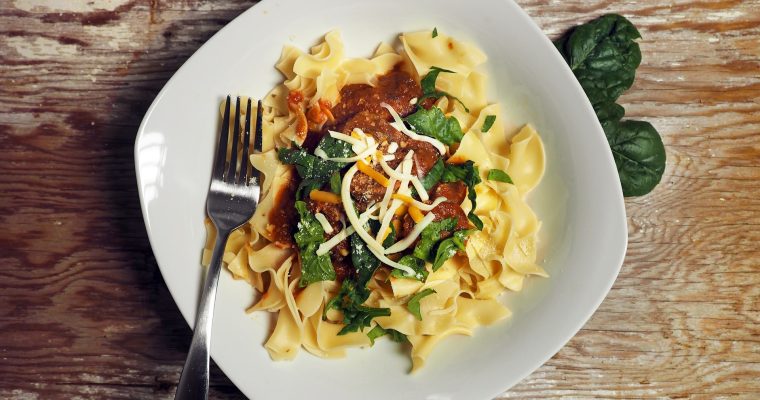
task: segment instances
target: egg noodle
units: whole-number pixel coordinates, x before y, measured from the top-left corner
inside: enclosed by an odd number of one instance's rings
[[[411,350],[412,372],[421,368],[433,348],[449,334],[472,335],[475,327],[492,324],[509,316],[511,312],[497,300],[505,290],[520,291],[528,275],[548,276],[536,262],[537,234],[541,224],[524,198],[541,180],[544,170],[544,152],[541,138],[530,125],[509,133],[499,104],[486,101],[486,76],[475,69],[486,61],[486,55],[476,47],[440,33],[428,31],[401,34],[399,51],[386,44],[380,44],[372,58],[346,58],[340,32],[327,32],[323,41],[306,52],[286,45],[276,66],[286,80],[275,88],[263,100],[263,152],[251,156],[250,162],[263,176],[261,203],[249,223],[231,234],[222,259],[234,277],[248,282],[259,294],[246,312],[277,312],[277,322],[265,346],[273,360],[292,360],[301,348],[322,358],[344,358],[347,348],[371,346],[383,334],[406,343]],[[422,179],[412,172],[414,155],[400,143],[378,143],[369,129],[328,133],[333,140],[352,148],[347,157],[331,157],[318,146],[313,156],[343,165],[339,191],[315,190],[305,193],[313,200],[341,206],[346,218],[334,225],[321,213],[316,213],[311,227],[325,232],[311,248],[284,245],[275,238],[270,213],[285,198],[277,195],[299,178],[299,170],[281,160],[280,149],[294,149],[303,144],[310,126],[332,118],[329,108],[341,102],[341,88],[358,84],[376,85],[380,77],[401,66],[418,83],[432,71],[439,71],[435,84],[434,106],[457,120],[463,134],[460,141],[449,145],[409,128],[390,104],[382,104],[393,127],[410,140],[422,141],[449,165],[474,165],[474,211],[470,195],[461,202],[461,211],[482,224],[481,230],[472,223],[462,233],[463,249],[450,251],[440,260],[414,260],[425,266],[418,269],[398,257],[424,239],[428,227],[437,224],[435,213],[443,199],[428,194]],[[346,310],[341,304],[347,288],[337,279],[306,278],[302,263],[306,257],[327,260],[340,242],[362,245],[382,266],[371,271],[365,284],[368,294],[364,303],[354,305],[353,310],[382,310],[348,328]],[[352,180],[363,173],[383,186],[382,201],[354,208],[351,190]],[[389,231],[398,231],[397,216],[409,214],[414,228],[403,238],[385,245]],[[207,221],[208,236],[202,264],[208,265],[215,237],[214,227]],[[293,92],[302,96],[294,107]],[[301,221],[296,229],[304,231],[306,222]],[[369,223],[381,228],[368,229]],[[329,268],[324,274],[335,276]]]

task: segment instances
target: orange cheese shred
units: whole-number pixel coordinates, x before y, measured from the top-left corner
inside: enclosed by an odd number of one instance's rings
[[[371,178],[376,181],[384,187],[388,187],[389,183],[389,179],[374,169],[366,163],[361,160],[357,162],[358,169],[362,172],[367,175]]]
[[[309,194],[310,199],[315,201],[333,204],[341,204],[342,202],[340,196],[333,193],[319,190],[312,190]]]

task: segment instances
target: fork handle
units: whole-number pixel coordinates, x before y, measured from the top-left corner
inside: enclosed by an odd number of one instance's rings
[[[184,400],[207,399],[209,388],[209,362],[211,330],[214,306],[224,250],[230,231],[218,232],[215,243],[209,268],[204,283],[199,306],[196,316],[192,341],[181,375],[175,396],[175,400]]]

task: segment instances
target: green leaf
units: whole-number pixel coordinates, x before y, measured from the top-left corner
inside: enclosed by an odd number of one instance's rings
[[[663,143],[659,134],[651,124],[644,121],[627,120],[623,121],[605,124],[605,133],[611,148],[618,171],[624,196],[639,196],[649,193],[660,181],[665,168],[666,155]]]
[[[450,237],[441,242],[436,251],[436,255],[432,267],[432,271],[437,271],[444,263],[447,260],[457,253],[457,251],[465,251],[465,240],[467,236],[471,234],[474,230],[469,229],[467,230],[461,230],[456,232]]]
[[[299,175],[302,179],[296,193],[296,198],[299,199],[307,195],[311,190],[320,188],[323,184],[328,182],[335,171],[339,171],[345,164],[322,159],[306,152],[303,148],[296,147],[294,148],[284,148],[279,150],[278,154],[279,160],[285,164],[294,165]]]
[[[442,111],[437,107],[432,107],[429,109],[420,108],[414,113],[406,117],[405,120],[416,132],[436,139],[447,145],[451,145],[460,142],[464,135],[458,122],[455,117],[446,117]]]
[[[638,45],[634,40],[641,37],[633,24],[624,17],[616,14],[609,14],[575,28],[556,41],[555,45],[568,63],[593,105],[604,102],[615,102],[622,93],[631,87],[635,77],[635,71],[641,61],[641,53]]]
[[[320,141],[316,148],[322,149],[326,153],[328,157],[335,158],[346,158],[355,156],[355,153],[352,149],[351,144],[345,141],[334,138],[327,133]]]
[[[403,343],[408,342],[406,335],[394,329],[386,329],[382,328],[379,324],[376,324],[374,328],[367,333],[367,335],[370,339],[371,345],[374,345],[376,339],[383,336],[388,335],[391,340],[398,343]]]
[[[399,269],[393,269],[390,275],[397,278],[414,279],[423,282],[427,279],[428,273],[427,269],[425,267],[425,261],[411,255],[404,255],[400,260],[399,258],[398,263],[409,267],[414,271],[413,276]]]
[[[340,195],[341,193],[342,180],[341,178],[340,171],[336,171],[331,175],[330,180],[330,189],[332,193]]]
[[[417,100],[418,108],[422,108],[421,106],[422,102],[428,98],[439,98],[443,96],[448,96],[460,103],[467,113],[469,110],[462,101],[446,92],[437,90],[435,84],[438,76],[441,72],[446,73],[454,73],[454,71],[441,68],[435,66],[431,66],[429,72],[422,78],[420,83],[423,93],[422,97]]]
[[[512,184],[514,184],[511,178],[505,171],[498,169],[492,169],[488,171],[487,179],[490,180],[497,181]]]
[[[343,322],[345,325],[338,333],[338,335],[344,335],[348,333],[358,331],[370,326],[373,319],[377,317],[390,315],[390,308],[375,308],[362,305],[366,298],[364,294],[357,292],[356,282],[347,278],[343,282],[339,293],[327,303],[323,312],[323,319],[329,310],[336,309],[343,313]]]
[[[365,293],[367,284],[377,268],[380,264],[380,262],[370,251],[366,244],[358,235],[354,234],[349,237],[349,240],[351,248],[351,257],[352,263],[357,272],[357,290],[362,296],[362,302],[368,297],[369,292]]]
[[[432,32],[432,38],[434,38],[438,36],[438,33],[437,28],[434,28]]]
[[[491,128],[496,120],[496,116],[494,115],[487,115],[485,119],[482,127],[481,128],[481,132],[488,132]]]
[[[467,217],[479,230],[483,230],[483,223],[480,219],[474,212],[476,208],[476,197],[475,186],[481,182],[481,180],[478,169],[474,162],[469,160],[464,163],[459,165],[453,164],[446,164],[440,181],[447,182],[462,181],[468,186],[468,198],[472,204],[472,208]]]
[[[302,274],[299,286],[304,287],[313,282],[336,280],[336,275],[328,253],[317,257],[316,251],[320,244],[324,243],[324,232],[322,226],[308,210],[305,202],[301,201],[296,201],[294,206],[298,212],[300,219],[297,232],[293,235],[298,247],[301,260],[301,268]]]
[[[422,320],[420,309],[420,300],[425,297],[437,292],[431,288],[426,289],[421,291],[416,294],[409,300],[407,304],[407,308],[418,320]]]
[[[439,157],[425,176],[421,181],[424,188],[428,191],[432,189],[440,180],[445,170],[444,161]]]
[[[440,235],[444,231],[451,231],[456,227],[457,223],[456,218],[448,218],[443,220],[431,223],[425,227],[420,234],[420,238],[413,251],[413,256],[421,260],[426,260],[432,262],[434,258],[433,249],[437,243],[441,241]]]
[[[594,105],[594,109],[598,119],[601,123],[612,122],[616,122],[620,121],[623,117],[625,113],[624,108],[618,104],[613,102],[602,102]]]

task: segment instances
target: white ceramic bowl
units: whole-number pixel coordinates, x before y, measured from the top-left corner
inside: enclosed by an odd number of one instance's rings
[[[304,49],[313,44],[326,32],[337,27],[342,31],[348,55],[369,56],[380,40],[392,40],[401,32],[433,28],[480,46],[490,58],[486,66],[491,100],[501,102],[515,126],[531,122],[544,138],[547,158],[546,176],[529,200],[542,222],[540,257],[551,279],[530,279],[523,292],[503,296],[514,314],[507,322],[477,330],[475,337],[453,337],[445,340],[432,354],[423,371],[409,376],[410,361],[392,342],[383,339],[371,349],[353,349],[344,360],[321,360],[303,351],[294,362],[272,362],[262,345],[270,329],[270,316],[260,313],[248,316],[243,312],[252,302],[252,288],[224,273],[221,280],[212,336],[212,356],[219,366],[247,396],[260,400],[304,398],[317,399],[488,399],[511,387],[555,354],[584,324],[604,298],[617,275],[625,253],[627,236],[624,204],[615,166],[601,128],[577,81],[547,38],[512,0],[419,1],[266,0],[236,18],[198,50],[169,81],[152,104],[139,129],[134,150],[142,210],[152,247],[170,292],[186,320],[193,325],[202,277],[200,256],[205,237],[204,209],[218,122],[218,104],[227,93],[261,96],[282,79],[273,67],[283,44],[292,43]]]

